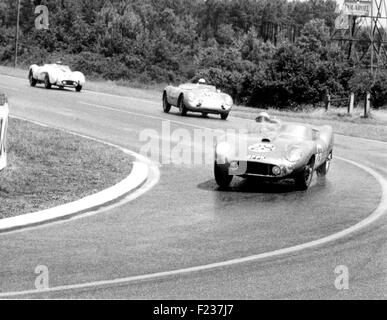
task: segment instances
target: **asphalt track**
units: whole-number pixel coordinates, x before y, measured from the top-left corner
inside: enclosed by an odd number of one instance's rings
[[[251,180],[235,180],[230,191],[219,191],[214,183],[211,165],[189,164],[163,164],[159,166],[161,177],[157,185],[137,199],[92,216],[15,233],[0,235],[0,294],[25,292],[12,298],[109,298],[136,299],[311,299],[387,298],[387,264],[386,207],[380,207],[383,195],[380,180],[387,179],[387,144],[337,135],[335,146],[336,158],[326,181],[315,181],[307,192],[296,191],[287,183],[269,185]],[[139,133],[151,129],[161,132],[163,120],[170,120],[171,132],[177,129],[186,129],[193,137],[195,129],[206,128],[214,129],[245,128],[248,121],[232,117],[223,122],[217,117],[202,118],[197,116],[179,117],[174,109],[169,115],[162,113],[161,102],[85,91],[79,94],[69,90],[46,90],[40,87],[30,88],[26,80],[0,75],[0,89],[9,95],[12,115],[62,128],[99,139],[139,152],[144,144]],[[367,219],[379,206],[379,219],[333,241],[291,252],[233,263],[227,262],[309,243],[345,230]],[[48,266],[51,291],[34,294],[35,268],[39,265]],[[338,291],[335,287],[335,268],[340,265],[348,266],[349,273],[349,290]],[[193,143],[186,146],[196,154],[202,152]],[[216,267],[200,270],[200,266],[222,263]],[[160,277],[133,277],[162,273]],[[164,137],[175,145],[174,137]],[[181,274],[175,270],[189,270]]]

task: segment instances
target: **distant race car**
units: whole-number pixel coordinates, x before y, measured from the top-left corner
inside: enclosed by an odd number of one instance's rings
[[[334,137],[332,126],[323,126],[319,127],[306,124],[282,122],[272,118],[264,112],[256,120],[246,133],[242,133],[238,138],[227,136],[223,137],[216,146],[215,153],[214,173],[217,184],[223,188],[229,186],[234,176],[239,176],[243,177],[254,176],[267,180],[278,180],[291,178],[295,180],[296,186],[301,190],[305,190],[310,186],[315,170],[319,176],[325,176],[328,172],[332,158]]]
[[[0,171],[4,169],[5,168],[7,164],[6,143],[6,138],[7,126],[8,122],[9,110],[7,98],[5,95],[0,93]]]
[[[178,107],[181,115],[184,116],[188,113],[186,111],[202,113],[205,117],[208,114],[219,114],[223,120],[226,120],[233,106],[233,100],[230,95],[222,92],[214,86],[206,84],[204,79],[200,79],[198,83],[189,83],[180,85],[176,87],[174,86],[167,86],[163,93],[163,108],[164,112],[168,113],[172,106]]]
[[[55,64],[49,64],[39,65],[35,64],[30,66],[28,78],[31,86],[34,87],[38,83],[43,83],[48,90],[53,86],[56,86],[60,88],[68,87],[75,88],[76,92],[80,92],[85,83],[85,77],[82,73],[77,71],[73,72],[68,66],[62,65],[60,62]]]

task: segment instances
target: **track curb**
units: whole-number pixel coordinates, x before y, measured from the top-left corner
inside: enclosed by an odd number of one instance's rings
[[[0,234],[37,226],[58,221],[71,219],[76,216],[100,209],[124,198],[141,187],[147,180],[149,173],[149,167],[146,162],[134,161],[132,169],[129,175],[124,179],[113,186],[96,193],[75,201],[51,208],[14,217],[6,218],[0,220]],[[129,155],[135,156],[139,160],[143,160],[131,151],[118,146],[89,137],[74,133],[70,131],[64,130],[68,133],[106,144],[117,148]],[[32,121],[29,121],[36,124],[49,127],[49,126]],[[28,121],[30,120],[17,117],[13,117]]]

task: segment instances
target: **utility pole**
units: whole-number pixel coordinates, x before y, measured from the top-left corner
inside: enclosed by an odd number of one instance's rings
[[[15,69],[17,66],[18,52],[19,34],[20,15],[20,10],[21,0],[18,0],[17,7],[17,22],[16,26],[15,41],[15,50],[14,65]]]

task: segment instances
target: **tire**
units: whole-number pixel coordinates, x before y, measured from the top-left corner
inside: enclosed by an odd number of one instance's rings
[[[51,89],[52,85],[51,86],[50,80],[48,74],[46,74],[44,81],[45,88],[47,89]]]
[[[329,171],[332,158],[332,152],[331,152],[327,159],[320,167],[316,169],[317,175],[320,177],[325,177]]]
[[[78,87],[77,85],[75,89],[76,91],[77,92],[81,92],[82,88],[81,84],[80,86],[79,84]]]
[[[164,91],[163,98],[163,110],[165,113],[169,113],[169,112],[171,108],[171,104],[168,103],[168,101],[166,93]]]
[[[226,165],[220,165],[215,162],[214,165],[214,170],[215,180],[219,187],[222,188],[228,188],[233,178],[233,176],[228,174],[228,166]]]
[[[298,190],[306,190],[310,187],[313,177],[314,172],[313,167],[313,161],[310,161],[301,172],[300,172],[296,175],[295,180],[296,186]]]
[[[31,87],[35,87],[37,83],[37,80],[33,78],[33,75],[31,70],[29,74],[29,79],[30,85]]]
[[[229,114],[230,113],[223,113],[225,114],[221,114],[221,118],[222,120],[226,120],[228,118]]]
[[[178,105],[181,116],[186,116],[187,114],[187,110],[184,104],[184,98],[182,94],[179,98],[178,103]]]
[[[208,117],[208,113],[202,113],[202,117],[207,118]]]

